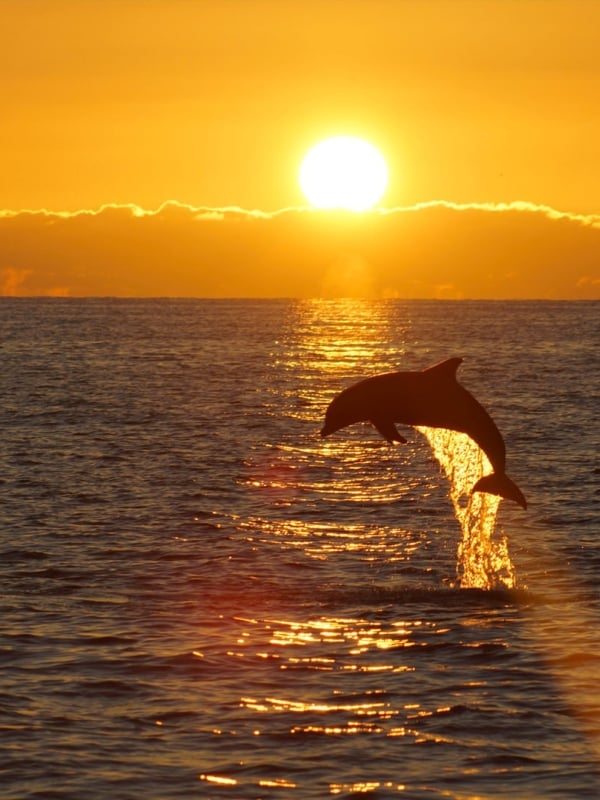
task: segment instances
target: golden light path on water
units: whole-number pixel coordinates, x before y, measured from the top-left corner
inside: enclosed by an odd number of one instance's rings
[[[420,662],[430,647],[454,647],[454,631],[437,621],[376,613],[372,616],[330,615],[308,618],[233,616],[239,635],[228,656],[234,662],[249,665],[256,671],[263,669],[279,676],[276,681],[270,680],[264,692],[240,693],[239,708],[246,714],[252,737],[260,747],[261,738],[294,736],[300,753],[307,742],[341,740],[370,738],[373,747],[402,740],[408,744],[457,746],[469,734],[459,735],[450,731],[455,715],[461,715],[465,709],[457,695],[450,703],[440,702],[444,693],[440,688],[447,678],[443,674],[430,686],[431,696],[424,696],[419,680]],[[223,772],[204,772],[197,777],[205,783],[224,787],[254,784],[261,787],[303,788],[294,774],[270,778],[258,775],[235,777]],[[366,793],[385,788],[390,795],[405,792],[404,784],[386,779],[351,779],[349,774],[345,780],[331,781],[323,791],[332,796]],[[487,682],[470,681],[470,696],[485,697]],[[241,734],[241,730],[214,729],[213,734],[227,739]],[[476,657],[480,645],[473,640],[468,646]],[[305,688],[301,698],[296,692],[299,679]],[[242,764],[252,770],[252,759]],[[467,625],[481,624],[472,620]],[[385,683],[388,675],[393,683]]]
[[[441,697],[424,698],[413,674],[428,647],[452,647],[455,635],[450,626],[423,616],[415,619],[376,613],[325,614],[308,618],[254,615],[234,615],[239,634],[227,657],[236,662],[262,664],[276,669],[280,679],[262,692],[240,693],[239,706],[252,718],[252,735],[258,739],[276,732],[298,738],[299,747],[306,737],[351,738],[370,736],[374,742],[402,739],[420,745],[457,744],[441,727],[463,708],[440,702]],[[248,462],[247,488],[276,503],[278,508],[292,507],[302,493],[316,493],[330,507],[337,503],[392,507],[414,490],[427,493],[429,479],[424,471],[403,469],[420,449],[425,471],[433,469],[422,444],[393,448],[357,428],[344,435],[317,442],[282,443],[255,454]],[[369,374],[406,368],[401,325],[391,331],[387,305],[352,299],[341,301],[313,301],[302,304],[292,330],[302,332],[283,347],[278,366],[295,376],[289,390],[294,416],[315,426],[315,407],[321,415],[332,397],[344,386]],[[248,541],[263,548],[280,547],[326,564],[360,565],[356,573],[366,579],[365,568],[383,563],[406,569],[436,534],[427,530],[399,527],[391,514],[388,523],[361,524],[351,521],[287,519],[275,520],[240,519],[240,530],[248,532]],[[498,498],[485,494],[471,495],[471,489],[481,475],[492,470],[483,452],[466,437],[450,431],[421,429],[449,480],[449,494],[463,532],[457,555],[457,585],[463,588],[487,588],[513,585],[514,574],[504,541],[493,541]],[[329,796],[383,793],[404,794],[405,785],[385,780],[348,778],[328,784]],[[255,786],[301,790],[292,774],[273,779],[255,776]],[[202,773],[201,780],[214,786],[235,787],[239,781],[222,773]],[[310,689],[300,697],[294,691],[295,675],[314,675]],[[465,628],[494,625],[494,611],[489,618],[466,620]],[[385,605],[385,588],[362,582],[359,592],[374,591]],[[330,470],[316,476],[309,471],[316,458]],[[474,679],[469,690],[484,697],[487,685]],[[397,694],[384,688],[387,675],[403,690]],[[477,654],[481,646],[476,641],[464,645]],[[322,384],[321,394],[315,399],[316,382]],[[350,587],[339,583],[338,593]]]

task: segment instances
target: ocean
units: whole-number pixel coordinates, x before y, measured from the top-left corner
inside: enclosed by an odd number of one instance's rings
[[[0,798],[13,799],[105,800],[394,798],[454,800],[600,797],[599,302],[356,301],[4,298],[0,299],[0,587]],[[432,432],[400,428],[408,443],[391,446],[368,424],[355,424],[324,439],[319,435],[327,405],[337,392],[362,377],[390,370],[419,370],[456,355],[463,358],[458,380],[488,409],[506,439],[507,471],[528,499],[527,511],[507,500],[474,510],[475,530],[467,531],[457,514],[480,495],[452,497],[464,451],[453,449],[443,469],[429,443]]]

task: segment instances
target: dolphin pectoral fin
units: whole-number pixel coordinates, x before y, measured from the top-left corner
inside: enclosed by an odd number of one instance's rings
[[[519,504],[523,509],[527,509],[527,503],[525,498],[518,486],[505,474],[501,473],[493,473],[480,478],[472,489],[472,493],[477,492],[485,492],[499,496],[506,499],[510,499]]]
[[[393,421],[393,420],[385,418],[372,419],[370,421],[380,434],[390,443],[395,442],[405,443],[408,441],[399,434]]]

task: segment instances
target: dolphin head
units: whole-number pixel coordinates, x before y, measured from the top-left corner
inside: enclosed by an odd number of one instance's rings
[[[336,402],[335,399],[327,409],[323,426],[321,429],[320,434],[323,438],[335,432],[341,428],[344,427],[345,423],[341,422],[335,406]]]
[[[346,392],[342,392],[329,405],[326,412],[324,424],[320,433],[323,438],[339,430],[356,422],[365,420],[367,417],[359,407],[353,401],[352,395]]]
[[[324,424],[319,434],[323,437],[325,437],[335,432],[340,429],[344,425],[337,425],[330,419],[326,419]]]

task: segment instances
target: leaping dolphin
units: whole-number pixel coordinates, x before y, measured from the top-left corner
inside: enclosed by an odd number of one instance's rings
[[[504,441],[496,425],[484,408],[457,380],[456,372],[463,358],[451,358],[422,371],[405,371],[377,375],[363,380],[347,388],[335,397],[327,409],[321,435],[325,436],[359,421],[370,421],[383,437],[390,442],[406,442],[394,424],[450,429],[467,434],[487,455],[494,471],[478,480],[471,492],[485,492],[513,500],[525,509],[527,505],[524,495],[513,481],[505,473],[506,455]]]

